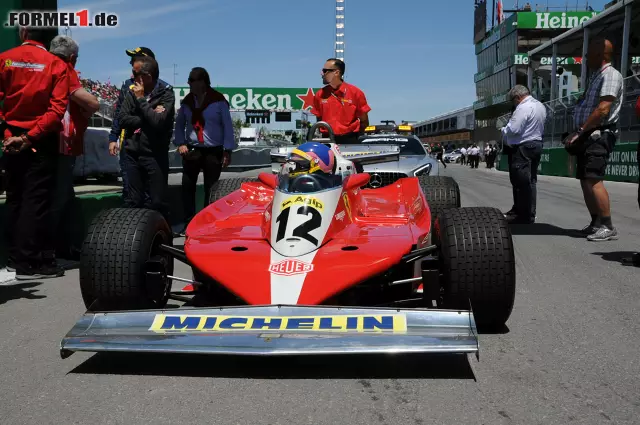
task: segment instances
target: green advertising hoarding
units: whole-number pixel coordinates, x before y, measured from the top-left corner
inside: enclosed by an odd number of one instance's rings
[[[596,16],[599,12],[591,12],[586,11],[582,12],[517,12],[517,25],[518,29],[538,29],[542,30],[565,29],[570,29],[578,26],[590,19]]]
[[[242,110],[246,109],[269,110],[306,110],[312,108],[314,95],[320,88],[249,88],[231,87],[215,87],[216,90],[220,91],[229,102],[231,109]],[[189,93],[189,87],[174,87],[176,99],[176,107],[179,108],[180,101]]]

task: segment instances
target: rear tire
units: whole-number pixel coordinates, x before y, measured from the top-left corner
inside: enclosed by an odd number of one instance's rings
[[[210,192],[208,195],[210,204],[228,195],[241,188],[242,183],[253,182],[257,180],[254,178],[248,178],[240,178],[220,179],[212,185]]]
[[[83,300],[87,309],[115,310],[157,308],[162,308],[166,305],[171,287],[171,280],[165,278],[161,286],[149,284],[146,273],[146,264],[148,260],[155,260],[162,264],[165,276],[173,274],[174,261],[170,255],[159,250],[158,246],[162,244],[173,246],[172,230],[160,212],[143,209],[117,208],[103,211],[93,221],[90,226],[82,248],[80,271],[80,287]]]
[[[443,277],[443,307],[451,309],[469,309],[469,301],[478,327],[499,328],[504,326],[513,309],[516,285],[515,258],[511,232],[503,213],[495,208],[474,207],[444,210],[437,220],[435,229],[440,253]]]

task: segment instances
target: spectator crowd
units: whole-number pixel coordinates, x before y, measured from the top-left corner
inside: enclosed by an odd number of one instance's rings
[[[109,83],[106,83],[89,79],[80,79],[80,82],[83,88],[97,98],[100,103],[106,103],[110,105],[114,105],[118,99],[119,91],[118,87]]]

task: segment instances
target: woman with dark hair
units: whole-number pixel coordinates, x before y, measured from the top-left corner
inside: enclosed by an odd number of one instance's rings
[[[204,176],[204,207],[209,204],[209,193],[214,183],[219,179],[222,169],[230,164],[231,153],[236,146],[233,125],[228,101],[221,93],[212,88],[209,74],[204,68],[196,67],[191,70],[188,80],[190,92],[183,100],[176,119],[175,132],[175,143],[183,161],[182,194],[185,219],[185,229],[180,233],[183,237],[188,224],[195,215],[196,193],[196,183],[201,170]]]

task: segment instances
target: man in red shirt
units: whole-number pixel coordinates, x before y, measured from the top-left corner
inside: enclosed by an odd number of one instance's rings
[[[6,167],[7,191],[6,239],[9,257],[9,266],[15,268],[17,280],[36,279],[63,276],[64,270],[56,266],[54,259],[45,254],[52,251],[52,228],[50,219],[51,193],[54,188],[59,136],[62,126],[62,119],[67,108],[69,87],[67,65],[57,57],[48,52],[44,46],[46,32],[35,29],[21,27],[19,33],[23,44],[0,54],[0,99],[3,103],[0,113],[0,122],[4,122],[2,132]]]
[[[358,143],[358,138],[369,124],[368,113],[371,109],[362,90],[351,84],[344,82],[345,65],[342,60],[331,58],[325,63],[322,73],[324,87],[315,94],[312,113],[317,116],[318,120],[327,122],[332,128],[335,135],[336,143],[341,144],[353,144]]]
[[[79,47],[76,42],[69,37],[59,35],[52,40],[49,51],[64,61],[67,65],[69,84],[69,99],[68,106],[63,119],[63,128],[60,134],[56,187],[52,193],[53,197],[52,214],[55,236],[55,257],[73,260],[79,259],[79,250],[71,248],[73,213],[72,202],[75,197],[73,182],[73,174],[76,158],[84,153],[84,135],[89,125],[89,119],[100,107],[98,99],[82,87],[75,67],[78,59]]]

